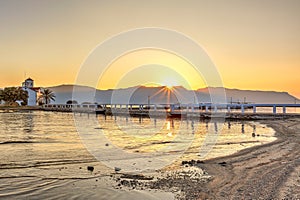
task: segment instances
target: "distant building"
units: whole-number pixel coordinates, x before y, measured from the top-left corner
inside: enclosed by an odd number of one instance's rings
[[[34,80],[30,78],[27,78],[22,84],[22,88],[23,90],[28,92],[28,100],[27,105],[29,106],[33,106],[37,105],[37,100],[41,92],[42,87],[34,87]]]
[[[3,104],[4,104],[4,102],[1,98],[0,100],[0,105]],[[0,90],[3,90],[1,87]]]

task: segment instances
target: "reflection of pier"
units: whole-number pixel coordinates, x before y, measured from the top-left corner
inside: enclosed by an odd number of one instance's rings
[[[52,111],[71,112],[94,113],[110,115],[152,116],[168,116],[172,117],[176,116],[191,117],[210,118],[213,117],[236,118],[255,119],[271,117],[273,118],[280,117],[300,115],[296,113],[287,112],[288,109],[293,108],[300,108],[300,104],[220,104],[202,103],[200,104],[131,104],[54,104],[44,105],[42,109]],[[272,109],[269,111],[265,111],[262,109]]]

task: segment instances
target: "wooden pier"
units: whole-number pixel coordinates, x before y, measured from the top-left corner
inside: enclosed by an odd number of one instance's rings
[[[294,112],[286,112],[291,108],[300,108],[300,104],[223,104],[202,103],[198,104],[130,104],[51,104],[43,106],[43,110],[50,111],[88,113],[92,113],[110,115],[128,115],[132,116],[169,117],[189,117],[210,118],[214,117],[238,119],[250,119],[273,118],[279,118],[295,116],[300,116],[300,113]],[[269,108],[272,110],[268,112],[258,110],[262,108],[264,109]]]

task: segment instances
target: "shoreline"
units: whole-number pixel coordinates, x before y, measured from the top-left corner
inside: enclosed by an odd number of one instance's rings
[[[277,140],[269,143],[244,149],[236,153],[226,156],[200,161],[185,161],[180,168],[192,169],[196,167],[203,171],[204,178],[198,178],[196,181],[192,179],[194,173],[187,173],[187,177],[183,179],[178,179],[178,172],[170,170],[173,174],[167,178],[162,177],[155,181],[143,183],[138,177],[131,180],[135,185],[140,183],[142,188],[147,188],[151,190],[159,190],[169,193],[171,192],[175,194],[175,199],[300,199],[300,134],[300,118],[290,118],[281,120],[261,120],[260,122],[274,129]],[[122,185],[128,188],[132,187],[129,183]],[[122,179],[118,182],[122,183]],[[136,186],[135,189],[140,190]]]
[[[0,110],[9,111],[34,111],[41,110],[41,111],[43,110],[42,107],[38,106],[15,106],[17,107],[12,106],[0,105]]]
[[[261,121],[261,123],[265,124],[274,129],[277,140],[270,143],[249,148],[241,151],[229,156],[208,160],[206,165],[198,165],[216,178],[207,185],[207,192],[203,192],[200,196],[201,198],[216,199],[221,199],[225,197],[231,199],[241,198],[246,199],[300,199],[300,189],[299,185],[300,181],[300,150],[299,146],[300,142],[300,118],[290,118],[290,119],[271,121],[269,120]],[[226,166],[221,166],[219,162],[225,162]],[[293,176],[295,172],[295,178]],[[298,187],[293,186],[298,185]]]
[[[204,184],[197,198],[202,199],[300,199],[300,149],[300,118],[292,118],[288,119],[272,121],[268,120],[259,121],[274,129],[277,140],[269,143],[244,149],[234,154],[228,156],[211,159],[206,161],[202,164],[197,164],[197,166],[204,170],[214,178],[206,184]]]

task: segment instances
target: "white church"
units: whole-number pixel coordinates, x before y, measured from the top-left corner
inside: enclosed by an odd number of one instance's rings
[[[33,106],[37,105],[37,100],[41,93],[42,88],[40,87],[34,87],[34,80],[30,78],[27,78],[22,84],[22,89],[28,92],[28,101],[27,105],[29,106]]]

